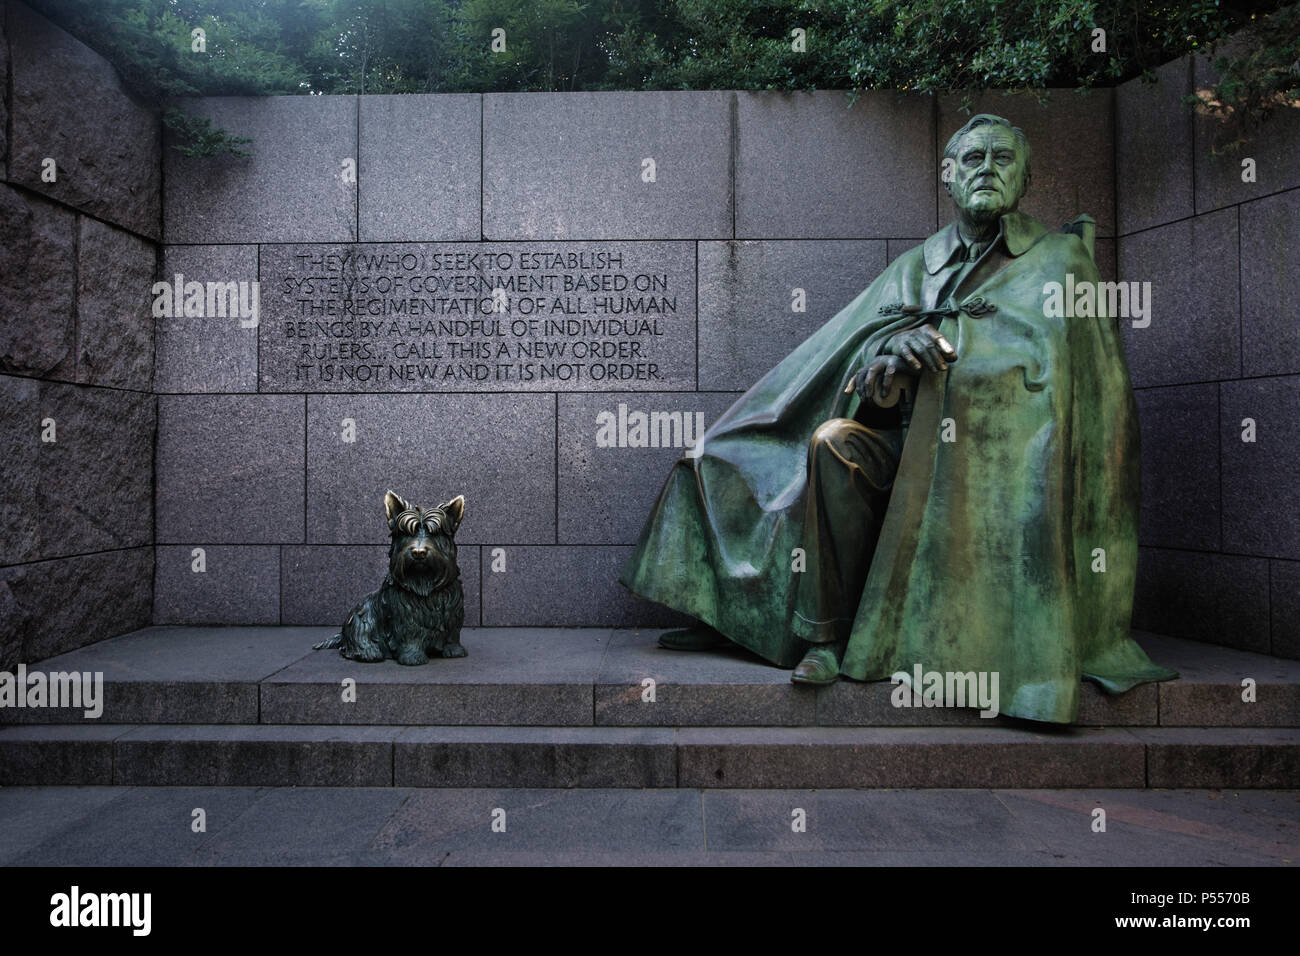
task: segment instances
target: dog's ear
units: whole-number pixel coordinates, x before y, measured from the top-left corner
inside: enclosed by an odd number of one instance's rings
[[[458,528],[463,518],[465,506],[465,500],[463,495],[459,495],[442,506],[442,510],[446,513],[450,522],[450,532],[454,534]]]
[[[390,490],[385,495],[384,503],[387,519],[390,525],[399,514],[406,510],[411,510],[409,505],[395,493]]]

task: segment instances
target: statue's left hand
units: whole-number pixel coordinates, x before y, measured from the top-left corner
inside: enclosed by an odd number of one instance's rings
[[[905,330],[894,335],[886,344],[884,351],[890,354],[900,356],[914,371],[919,372],[924,368],[937,372],[946,370],[948,363],[955,362],[958,356],[955,349],[935,327],[928,323],[915,328]]]

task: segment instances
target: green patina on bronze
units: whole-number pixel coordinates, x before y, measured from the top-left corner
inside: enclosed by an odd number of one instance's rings
[[[1011,143],[1009,123],[967,130],[956,147],[981,153],[952,183],[959,220],[897,259],[859,296],[740,398],[675,465],[620,580],[633,592],[695,616],[776,665],[792,668],[812,649],[833,650],[841,673],[862,680],[889,679],[896,671],[997,672],[1003,714],[1044,721],[1074,722],[1083,677],[1114,693],[1178,675],[1151,662],[1129,634],[1137,561],[1139,450],[1136,411],[1125,357],[1113,317],[1049,317],[1044,308],[1045,284],[1100,282],[1083,227],[1054,233],[1014,209],[1028,181],[1028,148],[1017,132],[1020,167],[989,171],[990,157]],[[884,517],[856,545],[869,553],[869,571],[837,645],[827,645],[807,623],[817,583],[819,543],[809,521],[808,444],[821,425],[838,418],[873,423],[864,410],[863,370],[884,367],[896,334],[929,322],[952,344],[958,358],[921,371]],[[794,571],[796,548],[811,562],[805,572]]]
[[[436,657],[461,658],[468,655],[460,640],[464,614],[464,600],[454,536],[464,516],[465,498],[459,495],[434,509],[411,504],[390,490],[385,496],[384,506],[390,538],[389,569],[379,589],[367,596],[352,608],[340,631],[313,649],[337,648],[344,658],[371,664],[391,658],[404,665],[420,665]]]

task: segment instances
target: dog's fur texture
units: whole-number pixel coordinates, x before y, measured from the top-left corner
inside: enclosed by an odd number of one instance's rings
[[[391,536],[389,570],[380,588],[354,607],[339,633],[314,648],[339,648],[342,656],[360,662],[378,662],[390,657],[405,665],[423,664],[433,657],[455,658],[467,656],[459,640],[465,610],[454,535],[464,515],[464,499],[461,495],[432,510],[415,507],[388,490],[384,501]]]

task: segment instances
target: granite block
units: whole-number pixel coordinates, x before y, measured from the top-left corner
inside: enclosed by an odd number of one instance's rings
[[[25,424],[30,446],[22,458],[35,458],[39,476],[36,489],[39,548],[28,557],[47,557],[129,547],[152,542],[153,495],[151,463],[156,421],[155,400],[151,394],[51,383],[40,386],[40,417]],[[54,441],[42,441],[45,419],[53,419]]]
[[[0,786],[106,786],[112,784],[114,740],[132,729],[128,726],[84,722],[73,725],[41,725],[0,727]]]
[[[892,695],[898,686],[887,681],[864,683],[841,679],[836,684],[817,690],[816,723],[822,726],[855,726],[878,727],[895,726],[990,727],[1023,728],[1024,722],[1002,715],[984,718],[976,708],[941,707],[896,707]],[[1155,685],[1142,685],[1120,695],[1103,693],[1095,683],[1084,680],[1081,687],[1079,711],[1074,725],[1082,727],[1107,726],[1149,726],[1157,723],[1157,691]]]
[[[117,799],[126,792],[125,788],[101,787],[10,787],[0,791],[0,865],[8,865],[35,847],[47,844],[61,833],[84,820],[91,819],[100,807]]]
[[[0,620],[0,646],[10,657],[19,646],[18,660],[35,661],[148,625],[152,607],[153,547],[140,547],[23,564],[0,568],[0,604],[7,612]]]
[[[156,109],[134,101],[107,60],[21,3],[8,4],[8,29],[12,75],[11,132],[8,180],[144,236],[155,239],[159,236],[161,155],[160,121]],[[57,181],[42,182],[43,160],[55,160]]]
[[[885,243],[879,240],[769,241],[700,242],[699,246],[699,384],[702,389],[742,391],[749,388],[819,328],[857,298],[885,268]],[[801,312],[793,312],[796,290],[802,290]]]
[[[0,371],[68,380],[76,378],[76,256],[77,216],[55,204],[0,183]]]
[[[1154,84],[1136,78],[1117,86],[1115,93],[1115,194],[1119,234],[1125,235],[1194,215],[1192,112],[1181,101],[1191,90],[1191,57],[1181,57],[1154,70]]]
[[[321,639],[319,632],[300,628],[148,627],[44,660],[37,666],[44,671],[77,671],[103,674],[103,712],[97,723],[257,723],[259,718],[259,681],[310,653],[312,643]],[[58,710],[0,710],[0,723],[58,722]]]
[[[789,853],[790,865],[810,867],[930,867],[934,868],[959,866],[968,867],[1046,867],[1059,865],[1059,861],[1046,849],[1011,851],[984,848],[957,853],[952,851],[930,851],[918,852],[897,850],[885,851],[828,851],[803,854]]]
[[[1224,554],[1140,547],[1133,615],[1134,628],[1262,653],[1269,650],[1268,597],[1268,562],[1263,559]]]
[[[163,216],[165,241],[172,243],[352,242],[357,239],[357,96],[348,95],[313,96],[215,97],[181,100],[178,107],[234,135],[253,139],[241,148],[248,156],[187,157],[172,148],[169,135],[163,162],[164,181]]]
[[[1023,726],[1013,719],[999,715],[986,718],[980,716],[978,709],[963,707],[900,707],[893,704],[893,696],[898,686],[890,681],[860,682],[843,678],[834,684],[817,690],[815,723],[821,726],[836,727],[858,726],[865,727],[925,726],[957,727],[1016,727]]]
[[[636,92],[495,93],[483,95],[483,236],[495,240],[564,239],[682,239],[731,237],[733,225],[731,179],[731,93],[720,91],[650,91]],[[654,181],[649,181],[648,160],[653,160]]]
[[[109,683],[202,683],[206,682],[257,683],[310,654],[312,642],[320,640],[320,629],[292,627],[230,627],[148,626],[41,662],[41,667],[102,671]]]
[[[362,546],[314,545],[310,546],[284,546],[281,551],[281,614],[285,623],[339,628],[356,604],[378,588],[383,581],[389,566],[388,548],[384,545]],[[469,589],[470,576],[465,572],[466,553],[477,553],[474,547],[458,548],[458,561],[462,566],[462,576],[468,601],[472,592],[477,596],[477,566],[472,577],[474,587]]]
[[[1241,249],[1240,253],[1242,362],[1243,370],[1251,376],[1300,373],[1300,324],[1295,320],[1300,311],[1300,291],[1295,285],[1294,251],[1300,247],[1300,190],[1242,204],[1240,210]]]
[[[678,652],[657,647],[657,631],[616,631],[594,685],[595,724],[605,726],[800,726],[815,723],[815,691],[791,684],[788,671],[772,667],[737,647],[695,652]]]
[[[172,724],[250,724],[258,721],[258,686],[254,683],[237,683],[229,681],[150,681],[132,680],[112,682],[106,679],[103,694],[103,713],[98,721],[108,724],[167,723]],[[61,709],[24,709],[0,711],[0,723],[29,724],[62,724],[68,721],[68,711]]]
[[[748,853],[674,850],[644,851],[631,844],[632,849],[602,851],[546,851],[516,852],[485,850],[458,850],[441,857],[438,866],[450,868],[502,866],[519,867],[676,867],[781,867],[795,865],[791,855],[784,853]]]
[[[1042,845],[1029,826],[1019,820],[988,790],[779,790],[707,790],[702,794],[705,826],[711,851],[790,851],[799,855],[820,852],[889,851],[965,853],[982,849],[995,842],[1003,851],[1040,849]],[[795,819],[802,819],[803,829],[794,829]]]
[[[891,264],[901,255],[907,251],[923,244],[927,236],[912,238],[891,238],[886,241],[887,249],[887,264]]]
[[[427,683],[395,683],[389,680],[367,685],[368,673],[352,668],[344,679],[357,680],[355,705],[342,698],[340,680],[333,683],[269,682],[261,688],[263,721],[278,724],[385,725],[418,726],[430,723],[453,726],[589,726],[591,721],[591,688],[575,684],[538,684],[524,687],[489,684],[474,685],[458,682],[446,686],[435,679],[446,674],[445,662],[435,661],[423,666],[435,669]]]
[[[1000,115],[1024,131],[1032,150],[1032,182],[1019,208],[1054,230],[1084,212],[1096,219],[1098,237],[1115,236],[1115,182],[1114,95],[1112,89],[1093,89],[1082,95],[1070,89],[1052,89],[1047,104],[1039,104],[1033,95],[989,91],[972,96],[969,115],[960,109],[962,94],[950,94],[939,97],[936,157],[941,157],[949,138],[976,113]],[[952,218],[952,202],[944,189],[939,189],[939,220],[945,222]]]
[[[287,727],[263,725],[226,726],[206,725],[152,725],[133,728],[114,741],[113,782],[120,785],[145,786],[343,786],[392,787],[392,742],[397,732],[395,728],[373,727]]]
[[[458,545],[497,539],[517,543],[555,540],[555,398],[543,395],[459,395],[312,396],[308,397],[307,541],[324,544],[383,544],[389,539],[383,502],[388,489],[422,507],[434,507],[460,494],[467,498],[463,521],[456,535]],[[355,423],[355,441],[344,440],[350,429],[345,420]]]
[[[109,866],[175,866],[190,862],[199,849],[221,838],[232,825],[270,795],[256,788],[205,788],[170,787],[164,788],[105,788],[117,798],[96,808],[93,814],[73,822],[57,834],[44,839],[14,861],[15,865],[100,867]],[[202,809],[205,830],[196,833],[193,828],[196,809]]]
[[[1214,550],[1220,547],[1219,416],[1218,384],[1207,384],[1139,389],[1136,394],[1141,432],[1141,496],[1139,541],[1146,546]]]
[[[368,546],[315,545],[311,546],[284,546],[281,552],[281,616],[285,624],[340,626],[355,605],[380,587],[389,568],[388,548],[382,545]],[[458,561],[464,593],[465,626],[472,627],[480,624],[479,579],[479,547],[461,544],[458,548]]]
[[[851,106],[844,91],[806,93],[736,92],[738,133],[735,163],[735,239],[878,239],[932,232],[935,226],[935,199],[938,180],[931,100],[884,91],[866,91]]]
[[[1147,749],[1147,786],[1153,788],[1193,788],[1294,789],[1300,786],[1300,730],[1265,728],[1145,728],[1132,731]]]
[[[1116,696],[1104,691],[1095,683],[1085,680],[1080,701],[1079,715],[1076,724],[1080,726],[1148,726],[1157,723],[1159,712],[1159,693],[1161,684],[1144,684]],[[1157,663],[1164,664],[1162,660],[1157,659]]]
[[[200,542],[192,545],[161,545],[156,548],[153,623],[157,625],[207,624],[212,625],[268,625],[281,623],[280,604],[280,552],[276,546],[219,546]]]
[[[481,238],[482,97],[477,94],[448,94],[444,95],[368,95],[360,98],[359,223],[360,241],[477,240]]]
[[[1294,795],[1263,791],[1224,792],[1206,789],[1189,791],[1149,790],[1089,790],[1069,791],[1000,791],[995,794],[1014,816],[1051,850],[1051,859],[1056,866],[1240,866],[1283,865],[1295,858]],[[1104,809],[1106,830],[1093,830],[1095,809]],[[1149,913],[1162,913],[1158,907],[1148,907]]]
[[[0,137],[0,171],[7,179],[8,145],[9,91],[9,61],[8,38],[5,30],[4,17],[0,16],[0,78]]]
[[[1215,141],[1223,122],[1217,117],[1198,108],[1194,117],[1194,153],[1197,214],[1234,204],[1248,201],[1300,185],[1300,168],[1294,159],[1300,151],[1300,109],[1276,108],[1239,152],[1214,155]],[[1197,56],[1193,58],[1193,83],[1195,91],[1208,91],[1217,74],[1209,57]],[[1246,158],[1254,160],[1254,182],[1243,182],[1243,162]],[[1215,52],[1217,56],[1232,54],[1235,43],[1230,41]]]
[[[261,247],[262,319],[260,330],[260,384],[263,391],[359,392],[486,392],[692,389],[696,384],[695,247],[689,242],[587,242],[579,243],[410,243],[354,246],[294,245]]]
[[[29,560],[39,554],[41,546],[40,447],[43,417],[41,398],[42,384],[33,379],[0,375],[0,460],[4,461],[4,493],[0,500],[0,564]]]
[[[673,730],[662,729],[610,728],[480,727],[422,727],[403,730],[394,744],[393,772],[395,786],[460,787],[656,788],[676,786],[676,755]]]
[[[205,866],[226,865],[300,866],[344,865],[353,862],[354,855],[366,850],[387,820],[412,797],[410,790],[332,787],[326,788],[277,788],[266,791],[252,808],[198,848],[194,863]],[[303,840],[303,833],[311,833],[311,840]]]
[[[699,794],[682,790],[538,790],[510,789],[418,789],[387,821],[372,842],[372,849],[386,864],[440,864],[464,854],[468,860],[492,857],[502,863],[547,857],[563,866],[564,854],[665,854],[677,856],[704,850],[704,836]],[[493,829],[493,818],[504,821],[504,829]]]
[[[1134,386],[1142,387],[1238,377],[1241,372],[1239,329],[1240,302],[1238,292],[1238,227],[1236,211],[1230,209],[1155,228],[1119,240],[1119,279],[1123,282],[1150,282],[1149,326],[1133,328],[1134,318],[1119,321]],[[1198,265],[1189,271],[1189,261]]]
[[[78,322],[77,377],[80,383],[153,391],[154,329],[151,292],[156,266],[156,248],[153,243],[92,219],[81,217],[78,250]]]
[[[609,640],[608,631],[595,629],[567,632],[524,628],[512,629],[472,628],[463,632],[462,641],[469,654],[464,659],[436,660],[422,666],[407,667],[390,660],[374,664],[363,664],[345,659],[333,649],[313,653],[264,681],[261,690],[261,720],[266,723],[343,725],[347,724],[491,726],[590,726],[592,722],[592,684]],[[342,689],[347,679],[355,683],[355,699],[345,700]],[[322,630],[320,640],[331,632]]]
[[[1300,562],[1274,560],[1270,562],[1271,653],[1280,657],[1300,660]]]
[[[678,786],[721,788],[874,788],[1074,787],[1089,786],[1142,787],[1145,771],[1143,745],[1126,730],[1100,729],[1019,729],[966,727],[822,728],[684,728],[678,732]]]
[[[157,543],[255,544],[302,543],[304,535],[305,401],[302,396],[159,396],[156,466]]]
[[[1290,559],[1300,559],[1300,509],[1295,506],[1296,475],[1300,473],[1300,375],[1220,383],[1223,498],[1223,544],[1226,551]],[[1243,441],[1247,430],[1246,419],[1254,420],[1254,441]]]
[[[204,393],[254,392],[258,390],[258,332],[256,328],[244,328],[242,318],[206,314],[206,296],[203,316],[176,315],[158,317],[154,320],[156,349],[155,390],[159,392]],[[174,287],[177,275],[183,276],[182,283],[196,282],[205,283],[254,282],[258,281],[258,248],[252,245],[186,246],[164,246],[160,279]]]
[[[687,625],[692,619],[656,603],[633,597],[617,580],[633,548],[612,546],[515,546],[486,544],[483,549],[483,624],[492,626],[629,627],[670,627]]]
[[[1160,704],[1160,727],[1300,727],[1300,664],[1263,654],[1217,649],[1193,653],[1185,645],[1158,656],[1150,641],[1143,641],[1155,660],[1179,670],[1180,679],[1159,684]],[[1243,685],[1248,681],[1253,682],[1249,695]]]
[[[1097,238],[1095,242],[1093,257],[1102,280],[1110,282],[1117,281],[1118,272],[1117,257],[1118,240],[1114,238]]]
[[[558,487],[558,540],[565,544],[635,544],[675,461],[684,455],[737,398],[735,393],[591,393],[559,396]],[[629,447],[644,442],[647,447]]]
[[[8,577],[0,572],[0,670],[12,672],[22,659],[24,634],[24,613],[18,597],[11,589]]]

